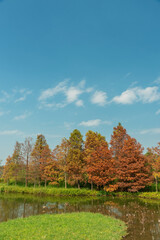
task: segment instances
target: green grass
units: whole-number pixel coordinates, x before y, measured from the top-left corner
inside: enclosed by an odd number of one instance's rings
[[[160,200],[160,192],[142,192],[144,193],[140,193],[138,196],[141,198],[151,199]]]
[[[126,233],[126,227],[125,223],[121,221],[101,214],[87,213],[81,213],[61,214],[49,215],[45,215],[33,216],[28,218],[12,220],[0,224],[0,239],[3,240],[120,240]]]
[[[9,185],[9,186],[5,184],[0,184],[0,192],[3,193],[3,192],[8,193],[22,193],[38,195],[58,196],[98,196],[99,194],[99,192],[94,190],[93,191],[86,189],[71,188],[65,189],[65,188],[47,187],[27,187],[17,186]]]
[[[27,187],[17,186],[9,185],[9,186],[5,184],[0,184],[0,192],[3,193],[3,192],[8,193],[27,193],[36,195],[40,195],[57,196],[98,196],[99,194],[99,192],[94,190],[92,191],[88,189],[69,188],[65,188],[47,187]]]
[[[67,203],[71,204],[78,203],[82,203],[89,202],[95,200],[101,199],[103,197],[91,196],[85,196],[81,197],[77,196],[51,196],[45,195],[42,197],[41,197],[38,195],[29,194],[15,193],[0,193],[0,199],[13,201],[24,201],[28,203],[34,202],[38,203],[37,202],[41,203],[48,202],[54,203],[52,202]]]

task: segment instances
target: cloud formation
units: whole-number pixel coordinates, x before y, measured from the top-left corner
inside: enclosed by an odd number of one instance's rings
[[[0,131],[0,135],[4,135],[2,136],[9,135],[23,135],[23,132],[22,132],[18,130],[7,130],[3,131]]]
[[[142,134],[160,134],[160,128],[153,128],[149,129],[143,130],[139,133]]]
[[[143,88],[137,87],[129,89],[123,92],[122,93],[121,95],[117,96],[116,96],[112,99],[112,103],[113,102],[120,104],[132,104],[136,102],[149,103],[151,103],[160,100],[160,92],[158,90],[160,89],[156,86],[152,87]]]
[[[6,91],[2,90],[0,93],[0,103],[2,103],[7,102],[10,97],[10,96]]]
[[[91,103],[96,104],[100,106],[105,106],[107,103],[107,96],[106,92],[100,91],[96,91],[91,98]]]
[[[0,93],[0,103],[4,103],[15,102],[13,103],[21,102],[26,100],[27,96],[32,94],[32,91],[27,89],[22,89],[16,90],[18,89],[14,89],[9,93],[3,90]]]
[[[62,108],[68,105],[69,104],[73,103],[77,106],[80,107],[84,106],[84,102],[80,97],[85,93],[90,93],[92,90],[92,88],[86,88],[85,85],[85,80],[83,80],[76,86],[71,85],[69,84],[69,80],[64,80],[66,81],[61,82],[56,86],[53,88],[49,88],[41,92],[41,93],[38,99],[40,103],[40,108]],[[57,102],[56,103],[55,97],[59,94],[61,94],[63,99],[61,101]]]
[[[160,113],[160,109],[156,111],[156,115],[159,115]]]
[[[19,120],[23,120],[29,117],[31,114],[30,112],[25,112],[24,114],[20,115],[14,117],[14,120],[18,121]]]
[[[83,121],[78,125],[86,127],[93,127],[98,126],[103,124],[110,125],[111,125],[111,122],[109,121],[103,121],[100,119],[97,119],[93,120]]]
[[[17,90],[14,91],[16,95],[19,95],[19,97],[15,99],[14,103],[15,101],[15,103],[25,101],[27,97],[27,96],[32,94],[32,91],[30,90],[25,89],[21,89],[17,91]]]

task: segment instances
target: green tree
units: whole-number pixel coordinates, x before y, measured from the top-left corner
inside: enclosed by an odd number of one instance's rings
[[[155,180],[156,186],[156,192],[158,192],[158,183],[160,176],[160,143],[159,141],[158,146],[146,149],[149,151],[146,154],[147,159],[152,168],[152,174]]]
[[[3,176],[5,180],[5,181],[9,182],[9,180],[13,180],[15,183],[15,184],[19,181],[24,181],[24,176],[25,166],[22,157],[22,144],[18,142],[16,142],[14,149],[14,151],[11,157],[9,156],[6,160],[6,162],[4,168],[4,172]]]
[[[84,166],[83,153],[83,137],[80,132],[79,130],[75,129],[71,134],[69,140],[70,147],[69,148],[67,160],[67,171],[69,175],[69,178],[70,182],[76,182],[74,183],[78,184],[78,188],[80,188],[80,182],[83,181],[84,177],[83,179],[84,172],[83,171]]]
[[[69,140],[68,140],[65,138],[63,138],[60,145],[56,146],[57,147],[53,150],[54,154],[54,157],[57,161],[59,165],[59,167],[64,174],[65,189],[66,187],[67,189],[67,178],[68,174],[67,169],[68,164],[67,160],[69,151],[70,144]]]
[[[28,137],[28,139],[27,137],[22,145],[22,153],[23,159],[25,166],[25,186],[29,185],[28,184],[29,176],[29,164],[31,157],[31,155],[33,147],[32,138]]]
[[[38,183],[40,187],[41,181],[41,174],[42,176],[41,170],[41,166],[40,168],[42,158],[42,154],[43,150],[47,145],[47,143],[45,137],[41,134],[37,136],[37,139],[34,146],[33,150],[31,154],[31,159],[29,167],[30,170],[31,180],[34,184],[34,186]]]

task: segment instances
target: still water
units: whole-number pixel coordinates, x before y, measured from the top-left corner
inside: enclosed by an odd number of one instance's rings
[[[27,217],[31,215],[43,214],[45,213],[52,214],[74,212],[83,211],[106,214],[125,221],[128,227],[128,235],[123,239],[128,240],[160,240],[160,202],[140,200],[136,198],[116,198],[112,197],[108,198],[93,199],[85,198],[57,198],[35,197],[27,195],[1,194],[0,197],[0,222],[6,221],[10,219]]]

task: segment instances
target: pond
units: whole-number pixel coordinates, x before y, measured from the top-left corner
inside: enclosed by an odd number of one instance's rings
[[[0,222],[9,220],[7,219],[12,219],[22,217],[27,217],[31,215],[43,214],[46,213],[50,214],[65,213],[81,211],[100,213],[107,215],[109,215],[122,220],[125,221],[128,226],[128,235],[123,239],[128,240],[160,240],[160,202],[152,201],[140,200],[137,198],[119,198],[109,197],[96,199],[84,198],[63,198],[39,197],[35,197],[28,195],[0,194]]]

